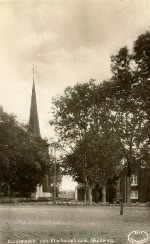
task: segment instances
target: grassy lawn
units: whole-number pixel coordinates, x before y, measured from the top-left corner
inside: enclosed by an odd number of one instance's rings
[[[124,207],[124,216],[120,216],[120,209],[116,206],[91,206],[93,207],[85,206],[58,206],[39,204],[38,205],[22,204],[16,205],[6,204],[4,205],[0,205],[0,244],[11,243],[19,243],[18,241],[25,240],[21,243],[106,243],[125,244],[129,243],[127,237],[130,232],[136,230],[145,230],[150,236],[150,208],[142,207]],[[110,242],[105,242],[106,240]]]

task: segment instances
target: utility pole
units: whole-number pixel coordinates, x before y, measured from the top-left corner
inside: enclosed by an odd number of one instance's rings
[[[120,205],[120,215],[123,215],[123,198],[121,198]]]
[[[56,205],[56,185],[57,181],[56,174],[56,165],[57,161],[56,156],[56,146],[54,143],[53,147],[54,145],[53,149],[54,147],[54,180],[53,193],[53,204]]]
[[[53,158],[53,180],[54,178],[53,187],[53,204],[56,205],[56,199],[57,183],[57,158],[56,151],[58,147],[58,143],[56,142],[51,142],[49,145],[51,149],[51,151]]]

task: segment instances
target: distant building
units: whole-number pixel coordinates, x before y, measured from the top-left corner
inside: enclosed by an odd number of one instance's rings
[[[131,203],[138,202],[143,203],[150,202],[150,169],[146,168],[141,168],[136,172],[132,174],[131,175]],[[125,171],[123,172],[122,173],[120,179],[120,190],[123,197],[123,202],[126,203],[127,201],[127,179]]]
[[[141,168],[135,173],[131,174],[131,194],[130,199],[131,197],[131,203],[137,203],[135,202],[144,203],[150,202],[150,169],[146,168]],[[127,178],[126,169],[124,169],[121,173],[119,180],[120,181],[109,182],[107,183],[106,188],[106,202],[112,203],[115,202],[119,202],[118,198],[117,200],[117,195],[118,191],[119,191],[123,198],[123,202],[127,204]],[[85,188],[84,188],[83,184],[79,184],[75,189],[75,199],[79,201],[84,201]],[[101,188],[96,187],[98,188],[96,188],[92,190],[92,194],[93,202],[102,202],[102,188]],[[88,192],[87,194],[87,201],[88,199]]]

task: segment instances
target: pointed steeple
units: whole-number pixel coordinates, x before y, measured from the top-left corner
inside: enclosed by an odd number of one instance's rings
[[[36,92],[35,88],[34,77],[33,78],[33,83],[32,92],[31,103],[30,112],[29,125],[32,131],[36,134],[40,136],[39,120],[38,115],[37,107],[36,96]]]

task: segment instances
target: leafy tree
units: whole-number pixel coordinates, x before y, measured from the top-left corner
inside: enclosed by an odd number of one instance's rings
[[[104,134],[100,135],[96,134],[92,131],[90,133],[86,134],[82,141],[79,141],[74,149],[71,153],[66,156],[65,160],[63,160],[63,166],[65,169],[66,173],[72,175],[74,179],[79,183],[81,183],[85,186],[85,190],[88,190],[90,203],[92,203],[92,191],[97,185],[99,188],[103,188],[102,194],[103,192],[103,202],[106,202],[106,184],[108,180],[113,178],[114,176],[118,174],[119,167],[118,163],[120,155],[119,145],[113,132],[108,135]],[[86,199],[86,193],[85,195],[85,201]]]
[[[77,85],[72,88],[67,88],[64,95],[53,100],[55,105],[54,114],[54,118],[51,124],[54,124],[57,132],[61,137],[70,147],[71,152],[70,153],[65,160],[68,174],[69,172],[79,182],[83,183],[86,189],[88,189],[90,198],[91,200],[91,189],[97,184],[101,184],[105,187],[107,179],[109,176],[113,175],[113,171],[110,171],[110,161],[114,159],[114,162],[119,164],[119,160],[115,160],[114,157],[118,158],[118,153],[113,152],[118,152],[116,145],[118,141],[112,143],[111,138],[113,131],[113,117],[110,110],[111,102],[109,97],[108,86],[107,82],[96,86],[93,80],[88,83]],[[102,159],[105,151],[105,159],[102,164],[100,158]],[[105,175],[104,173],[103,166],[105,169]],[[113,134],[113,138],[117,139]],[[71,171],[68,171],[69,167]],[[103,177],[101,176],[103,171]],[[113,144],[113,149],[111,147]],[[114,150],[115,146],[116,150]]]
[[[150,33],[148,32],[146,32],[138,37],[136,41],[134,42],[133,51],[133,59],[135,60],[136,66],[136,74],[138,78],[137,83],[139,83],[139,81],[146,81],[150,79]]]
[[[29,193],[34,192],[36,187],[37,183],[42,183],[48,168],[50,168],[50,161],[47,148],[48,145],[46,141],[39,137],[29,132],[27,127],[22,124],[18,123],[15,116],[3,113],[2,120],[0,124],[0,169],[1,174],[0,175],[0,180],[2,183],[2,189],[5,194],[9,194],[15,191],[19,192],[23,195],[28,192]]]
[[[134,42],[133,51],[133,57],[134,61],[136,64],[136,69],[134,73],[136,83],[133,90],[134,98],[140,109],[144,111],[146,114],[148,122],[148,125],[146,129],[148,131],[149,145],[150,143],[150,33],[146,32],[138,37],[136,41]]]
[[[72,88],[70,87],[66,88],[64,96],[57,97],[53,100],[54,108],[53,114],[54,118],[50,123],[54,125],[57,132],[60,137],[70,148],[70,153],[65,161],[67,169],[72,173],[75,179],[79,182],[84,182],[88,188],[90,184],[96,184],[97,176],[101,175],[102,170],[104,163],[99,165],[93,162],[97,159],[103,158],[98,149],[100,146],[104,147],[105,143],[103,144],[101,140],[105,142],[111,142],[110,137],[111,133],[116,140],[112,144],[115,149],[118,144],[118,153],[107,145],[108,150],[114,154],[115,162],[118,160],[118,166],[116,163],[115,167],[120,169],[120,159],[121,165],[127,169],[128,187],[128,202],[130,202],[130,180],[131,172],[139,169],[141,166],[148,165],[149,159],[150,137],[150,49],[150,33],[148,32],[137,38],[133,46],[133,52],[130,53],[126,47],[120,49],[118,53],[111,57],[111,64],[112,76],[110,80],[96,85],[92,79],[89,83],[79,84]],[[110,155],[105,153],[105,162],[109,162]],[[91,163],[91,170],[87,169]],[[93,178],[93,172],[97,172]],[[108,175],[103,173],[103,176]]]
[[[147,141],[148,135],[147,131],[148,125],[148,118],[146,112],[146,110],[142,108],[144,104],[141,98],[141,86],[143,87],[144,82],[143,77],[147,77],[148,74],[147,69],[148,65],[141,63],[143,59],[144,50],[144,47],[140,46],[143,42],[147,40],[147,34],[140,36],[134,45],[134,54],[129,54],[128,48],[122,48],[117,55],[112,57],[112,69],[113,75],[111,81],[113,92],[112,96],[113,98],[114,110],[116,118],[115,124],[117,128],[116,132],[119,136],[121,141],[123,155],[125,166],[127,168],[128,194],[127,201],[130,202],[130,181],[131,171],[138,170],[141,166],[142,161],[141,153],[144,152],[143,148]],[[143,70],[144,66],[147,74],[146,76],[143,76]],[[149,86],[147,82],[148,87],[147,88],[149,91]],[[148,108],[148,103],[145,108]],[[145,44],[148,46],[148,43]]]
[[[53,106],[54,104],[53,113],[53,120],[49,121],[51,125],[55,125],[55,130],[59,133],[60,139],[63,139],[63,141],[69,144],[73,144],[80,139],[82,139],[84,134],[88,131],[90,124],[92,120],[90,116],[91,104],[91,91],[95,89],[95,85],[92,79],[89,83],[86,83],[82,85],[78,83],[75,87],[71,88],[72,87],[67,87],[64,92],[64,96],[58,96],[55,98],[53,98]]]

